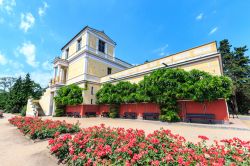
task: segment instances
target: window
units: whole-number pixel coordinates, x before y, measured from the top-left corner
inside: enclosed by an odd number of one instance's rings
[[[77,50],[78,52],[81,48],[81,39],[77,40]]]
[[[94,93],[94,87],[91,87],[91,95],[95,94]]]
[[[99,40],[98,50],[101,52],[105,53],[105,42],[101,40]]]
[[[108,67],[107,70],[107,75],[110,75],[112,72],[112,68]]]
[[[91,104],[93,104],[93,99],[91,99]]]
[[[69,52],[69,48],[67,48],[65,54],[65,59],[68,59]]]

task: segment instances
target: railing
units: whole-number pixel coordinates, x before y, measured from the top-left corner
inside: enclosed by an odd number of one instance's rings
[[[61,80],[60,81],[59,76],[58,76],[54,78],[52,78],[50,82],[51,82],[51,85],[62,84],[66,84],[66,80],[65,79]]]

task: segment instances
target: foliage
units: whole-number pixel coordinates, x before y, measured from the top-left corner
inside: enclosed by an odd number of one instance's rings
[[[250,105],[246,104],[250,99],[250,58],[246,55],[245,54],[247,50],[248,50],[246,46],[240,47],[235,47],[232,51],[231,47],[232,47],[227,39],[223,39],[225,40],[220,41],[219,51],[220,51],[222,58],[223,68],[224,74],[232,79],[233,83],[233,92],[231,96],[228,104],[234,112],[246,113],[250,109]]]
[[[243,141],[237,138],[225,140],[221,140],[220,144],[216,140],[214,145],[206,145],[206,140],[210,139],[205,136],[198,136],[201,141],[195,144],[190,142],[187,142],[184,137],[178,135],[172,134],[170,130],[158,130],[151,133],[146,136],[144,130],[138,130],[119,128],[112,128],[102,125],[82,129],[79,133],[75,134],[73,137],[68,134],[49,140],[50,153],[56,156],[61,160],[69,165],[79,166],[82,165],[128,165],[126,166],[135,165],[170,165],[174,166],[181,165],[250,165],[250,159],[249,157],[250,153],[250,142]]]
[[[0,110],[4,110],[5,109],[7,94],[8,96],[8,92],[3,92],[5,91],[1,92],[0,93]]]
[[[109,117],[112,118],[117,118],[119,115],[119,105],[111,105],[110,108],[109,113]]]
[[[64,133],[74,133],[80,131],[79,125],[78,123],[74,124],[69,124],[64,121],[54,121],[47,119],[48,120],[43,120],[39,118],[27,117],[16,116],[8,120],[10,123],[18,128],[23,134],[27,135],[32,139],[38,139],[53,138],[58,135]]]
[[[0,80],[0,87],[2,88],[1,91],[2,89],[5,93],[5,91],[9,91],[11,87],[12,87],[16,80],[16,78],[12,77],[1,77]]]
[[[81,89],[78,85],[72,84],[70,85],[64,86],[60,88],[57,92],[57,94],[54,98],[57,105],[74,105],[81,104],[83,102],[82,91],[82,87]]]
[[[65,115],[65,106],[63,105],[56,104],[55,113],[54,117],[55,116],[56,117],[60,117]]]
[[[193,70],[189,72],[182,69],[165,69],[160,69],[153,72],[149,75],[144,77],[144,78],[138,85],[127,82],[120,82],[115,85],[110,84],[106,84],[98,91],[97,96],[97,100],[99,104],[118,104],[123,103],[146,102],[151,102],[158,103],[161,108],[161,115],[167,115],[165,116],[161,116],[163,120],[169,121],[169,119],[174,121],[178,119],[173,112],[177,112],[177,100],[188,99],[201,102],[215,100],[219,98],[227,98],[231,95],[232,87],[231,81],[228,77],[220,76],[213,76],[205,72],[197,70]]]
[[[21,116],[24,116],[22,117],[26,116],[27,106],[26,104],[22,109],[21,112]]]
[[[20,113],[22,109],[27,103],[28,98],[31,97],[34,99],[39,99],[43,92],[44,91],[39,84],[36,83],[30,79],[30,75],[28,73],[24,79],[23,80],[20,76],[15,82],[14,85],[10,88],[9,92],[6,92],[6,101],[4,105],[4,110],[7,112],[16,113]]]
[[[129,82],[120,82],[115,85],[109,84],[111,83],[104,84],[102,88],[98,91],[96,95],[98,100],[97,101],[98,104],[112,104],[129,103],[134,102],[136,101],[135,97],[136,95],[137,85]]]
[[[165,112],[161,114],[163,115],[160,115],[160,120],[166,122],[164,121],[171,122],[175,122],[180,121],[180,118],[178,114],[174,111],[168,111],[170,110],[163,111],[166,109],[164,108],[160,111]]]

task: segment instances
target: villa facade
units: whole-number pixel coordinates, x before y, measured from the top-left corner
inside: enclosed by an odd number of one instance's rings
[[[44,113],[46,115],[53,115],[55,107],[53,99],[58,89],[64,85],[75,84],[87,89],[83,91],[84,104],[88,105],[96,103],[96,93],[104,83],[115,83],[119,81],[129,81],[133,83],[138,83],[146,75],[157,69],[164,68],[180,68],[186,70],[198,69],[199,70],[205,71],[213,75],[223,75],[221,57],[217,49],[216,42],[212,42],[177,53],[139,65],[134,66],[116,57],[115,53],[116,43],[102,31],[97,30],[90,27],[86,26],[67,43],[61,48],[61,56],[54,59],[54,75],[46,91],[37,103]],[[28,105],[27,114],[33,114],[32,109],[34,109],[34,104],[32,101],[28,101]]]

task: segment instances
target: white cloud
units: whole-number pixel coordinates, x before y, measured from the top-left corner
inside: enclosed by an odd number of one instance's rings
[[[21,13],[21,22],[19,27],[25,32],[27,32],[33,25],[34,27],[35,21],[35,20],[34,16],[30,13],[25,13],[27,14]]]
[[[18,50],[20,54],[24,55],[26,59],[26,63],[33,67],[37,67],[39,64],[40,63],[36,62],[36,47],[33,43],[29,42],[24,42],[20,48]]]
[[[168,49],[168,44],[165,44],[165,45],[161,47],[154,50],[153,52],[156,53],[161,56],[165,56],[169,54],[166,52],[167,47]]]
[[[13,11],[13,9],[16,5],[16,1],[14,0],[0,0],[0,9],[7,12],[9,14],[11,14]]]
[[[211,35],[215,33],[218,29],[218,27],[213,27],[215,28],[211,29],[211,32],[210,30],[209,35]]]
[[[34,81],[38,83],[43,87],[44,87],[48,86],[49,82],[52,77],[52,72],[46,72],[38,70],[39,71],[35,71],[30,73],[31,77]]]
[[[203,19],[203,13],[200,13],[200,14],[196,16],[196,20],[200,20]]]
[[[0,52],[0,65],[6,65],[8,62],[4,55]]]
[[[20,69],[24,67],[23,64],[20,63],[12,60],[11,59],[7,59],[4,54],[3,55],[0,51],[0,65],[8,65],[8,67],[16,69]]]
[[[11,60],[10,61],[9,59],[8,64],[15,69],[20,69],[24,67],[24,65],[18,62]]]
[[[51,64],[49,61],[46,61],[42,63],[42,66],[44,70],[52,70],[53,68],[52,62]]]
[[[43,2],[43,6],[38,8],[38,13],[40,17],[41,15],[41,17],[45,15],[46,13],[47,8],[49,7],[47,3],[45,2]]]

